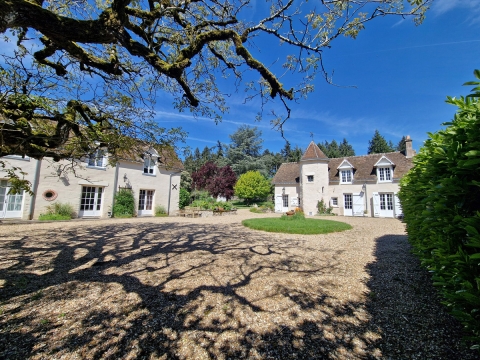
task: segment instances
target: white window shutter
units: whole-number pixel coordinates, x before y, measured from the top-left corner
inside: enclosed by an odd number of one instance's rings
[[[380,215],[380,200],[379,193],[377,192],[373,192],[373,203],[374,217],[379,217]]]
[[[403,209],[402,209],[400,201],[397,195],[397,193],[394,193],[394,206],[395,212],[394,216],[398,218],[399,217],[403,216]]]

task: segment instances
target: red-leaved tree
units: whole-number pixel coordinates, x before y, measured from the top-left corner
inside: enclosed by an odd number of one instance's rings
[[[230,166],[227,166],[219,168],[214,162],[207,162],[196,172],[192,174],[193,183],[196,189],[203,189],[209,192],[213,197],[224,196],[228,201],[234,194],[233,188],[236,182],[236,176]]]

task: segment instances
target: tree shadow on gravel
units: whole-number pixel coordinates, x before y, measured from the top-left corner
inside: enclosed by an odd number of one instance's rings
[[[199,359],[203,358],[320,359],[340,359],[409,358],[428,353],[425,358],[445,358],[449,347],[456,354],[460,354],[454,339],[444,345],[438,343],[436,335],[444,327],[441,339],[459,327],[452,319],[443,313],[427,284],[427,276],[410,253],[404,236],[385,236],[378,239],[375,253],[377,260],[368,266],[370,295],[368,300],[340,301],[334,296],[340,280],[346,275],[341,252],[327,247],[314,247],[304,240],[279,238],[268,234],[246,230],[240,225],[210,225],[173,223],[119,224],[87,228],[83,225],[60,232],[26,232],[13,239],[0,238],[0,278],[3,282],[0,294],[0,358],[9,359],[76,357],[94,359],[143,358]],[[425,335],[410,338],[425,325]],[[429,322],[418,321],[428,317]]]
[[[461,343],[462,333],[462,325],[447,313],[436,290],[433,286],[431,277],[427,270],[421,267],[419,260],[413,255],[406,235],[385,235],[376,240],[375,256],[377,260],[367,266],[370,278],[367,284],[370,291],[367,309],[371,317],[370,327],[381,333],[383,339],[378,344],[384,357],[398,359],[478,359],[478,352],[469,350],[466,345]]]

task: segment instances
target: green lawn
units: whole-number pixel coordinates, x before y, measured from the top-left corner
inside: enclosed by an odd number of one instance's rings
[[[337,221],[318,219],[294,219],[281,217],[283,218],[267,218],[249,219],[242,221],[243,225],[252,229],[270,232],[274,232],[296,234],[323,234],[348,230],[352,228],[349,224]]]

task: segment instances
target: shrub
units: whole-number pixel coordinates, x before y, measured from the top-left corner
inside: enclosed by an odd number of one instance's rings
[[[447,102],[458,107],[453,122],[442,124],[448,126],[443,130],[429,135],[429,138],[414,159],[414,168],[402,179],[399,197],[401,201],[410,242],[423,264],[432,273],[434,284],[438,287],[444,298],[444,303],[454,316],[458,318],[470,334],[467,338],[475,343],[474,348],[479,348],[480,342],[480,210],[479,204],[480,194],[480,102],[474,98],[480,96],[480,82],[470,82],[477,86],[475,97],[447,98]],[[476,70],[475,75],[480,80],[480,71]]]
[[[46,207],[46,213],[39,216],[39,220],[67,220],[76,217],[75,211],[72,205],[68,203],[63,204],[59,202],[56,202]]]
[[[135,213],[135,200],[132,191],[127,189],[122,189],[115,194],[114,204],[112,214],[113,217],[118,217],[122,218],[127,217],[133,217]]]
[[[155,216],[159,217],[168,216],[168,214],[164,206],[160,205],[159,205],[155,207]]]
[[[179,208],[182,209],[183,209],[190,204],[190,194],[187,189],[181,188],[180,187],[179,198]]]
[[[328,214],[332,214],[333,208],[334,207],[329,206],[328,208],[325,203],[322,198],[322,200],[318,201],[317,206],[319,216],[320,215]]]
[[[236,196],[243,199],[248,203],[256,199],[265,199],[269,195],[272,186],[270,182],[258,171],[248,171],[248,172],[240,176],[234,188]]]

